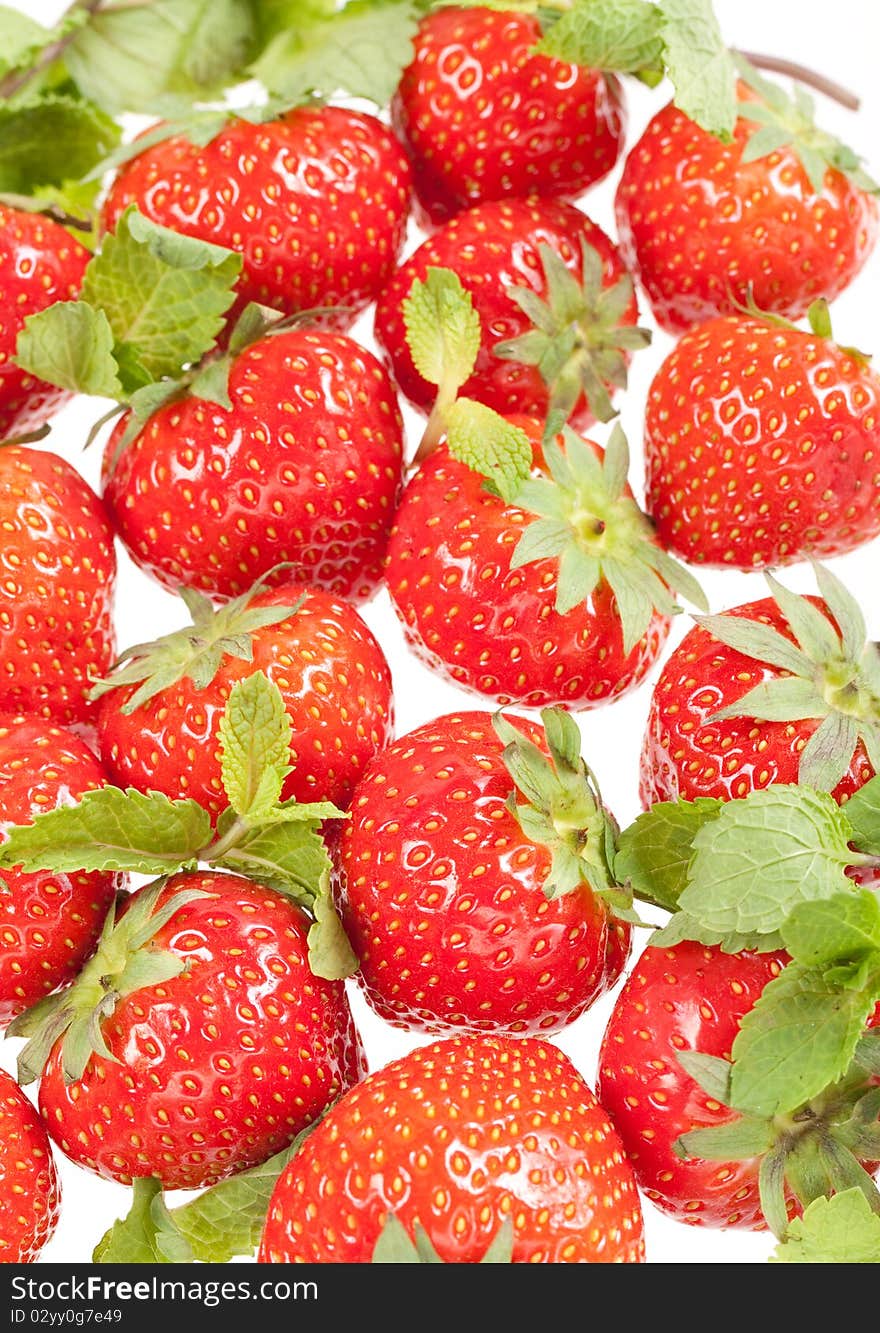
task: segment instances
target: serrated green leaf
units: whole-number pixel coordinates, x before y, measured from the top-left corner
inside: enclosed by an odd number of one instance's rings
[[[19,68],[30,64],[33,59],[54,37],[53,31],[45,27],[19,10],[5,6],[0,6],[0,76]]]
[[[250,72],[272,93],[288,99],[300,99],[312,93],[327,96],[341,92],[368,99],[383,107],[389,102],[413,53],[413,40],[417,27],[416,5],[410,0],[387,0],[387,4],[369,0],[351,0],[342,11],[323,17],[316,15],[276,34],[252,66]]]
[[[719,799],[699,798],[693,802],[682,801],[656,804],[620,833],[619,848],[614,864],[615,876],[622,882],[629,883],[636,897],[672,912],[676,911],[680,896],[687,884],[687,871],[693,852],[693,839],[703,826],[716,818],[722,804]]]
[[[218,738],[221,749],[221,771],[224,790],[233,808],[239,816],[251,823],[258,823],[269,816],[280,799],[284,781],[291,770],[290,757],[292,727],[279,689],[261,670],[233,685],[218,730]]]
[[[211,840],[210,816],[192,800],[172,801],[158,792],[143,793],[109,786],[85,793],[77,805],[60,807],[37,816],[32,824],[8,828],[6,841],[0,848],[0,867],[58,871],[127,870],[148,874],[167,874],[198,860],[198,854]]]
[[[852,840],[860,852],[874,856],[880,855],[880,776],[874,776],[849,798],[844,807],[847,819],[852,829]]]
[[[666,71],[675,89],[674,103],[691,119],[710,133],[726,141],[731,141],[737,116],[736,87],[736,71],[731,54],[724,42],[710,0],[660,0]]]
[[[575,5],[555,22],[539,45],[538,50],[563,60],[589,68],[624,73],[640,74],[645,72],[663,75],[663,43],[660,32],[661,16],[656,7],[641,0],[576,0]]]
[[[211,865],[232,870],[289,896],[301,905],[311,910],[324,876],[329,868],[328,854],[319,833],[317,820],[298,820],[282,822],[249,830],[234,847],[226,849],[219,858],[209,857]]]
[[[16,104],[0,104],[0,192],[30,195],[45,186],[61,187],[66,182],[79,179],[110,152],[119,138],[120,130],[113,120],[95,106],[69,95],[48,94],[43,97]],[[96,186],[90,193],[93,199],[97,192]]]
[[[429,383],[436,386],[448,401],[452,402],[461,387],[473,373],[481,341],[481,323],[470,295],[464,288],[457,274],[448,269],[432,267],[428,269],[425,280],[415,280],[409,294],[402,305],[408,346],[417,372]]]
[[[532,445],[527,434],[490,408],[473,400],[459,398],[446,413],[447,443],[451,455],[487,479],[506,503],[514,502],[522,483],[530,474],[533,455]]]
[[[194,1260],[192,1249],[171,1218],[164,1200],[161,1182],[154,1177],[138,1178],[133,1183],[133,1196],[130,1211],[124,1219],[117,1220],[94,1249],[93,1262],[106,1264],[173,1263],[188,1263]]]
[[[806,788],[779,784],[750,795],[746,800],[723,803],[715,819],[703,826],[694,837],[694,854],[689,871],[689,884],[680,897],[678,906],[710,931],[769,934],[778,931],[796,903],[829,898],[852,887],[845,870],[852,858],[848,845],[851,829],[845,816],[829,795]]]
[[[149,112],[158,109],[167,94],[199,95],[203,97],[239,80],[252,48],[254,30],[251,0],[151,0],[150,4],[109,7],[91,16],[87,25],[78,32],[65,53],[65,62],[72,77],[86,96],[112,114],[122,111]]]
[[[835,1195],[816,1199],[807,1207],[801,1217],[792,1219],[785,1236],[768,1262],[787,1263],[880,1263],[880,1218],[873,1212],[861,1189],[851,1188]]]
[[[880,970],[875,969],[865,989],[841,990],[827,981],[823,969],[790,964],[766,986],[757,1002],[743,1018],[732,1049],[731,1099],[735,1108],[761,1116],[771,1116],[793,1111],[842,1076],[850,1065],[862,1031],[873,1010],[880,985]]]
[[[87,394],[119,399],[123,392],[114,355],[114,335],[104,312],[84,302],[56,302],[45,310],[27,318],[17,340],[16,363],[35,376],[58,386]]]
[[[837,894],[826,900],[797,904],[780,929],[788,952],[798,961],[806,966],[820,966],[857,960],[880,949],[880,903],[870,890]]]

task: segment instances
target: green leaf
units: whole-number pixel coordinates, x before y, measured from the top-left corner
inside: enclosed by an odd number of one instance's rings
[[[714,819],[696,832],[688,886],[678,899],[680,908],[711,932],[772,934],[778,930],[798,902],[829,898],[853,887],[845,872],[853,857],[847,845],[852,832],[845,816],[829,795],[806,788],[779,784],[750,795],[746,800],[725,802]]]
[[[31,63],[34,58],[54,37],[53,31],[45,27],[17,9],[6,6],[0,6],[0,76]]]
[[[390,101],[403,71],[413,58],[413,40],[417,27],[416,6],[413,0],[387,0],[386,4],[371,0],[351,0],[341,12],[304,20],[276,34],[249,71],[272,93],[293,101],[313,93],[328,96],[341,92],[371,100],[381,107]]]
[[[64,388],[92,395],[117,399],[123,392],[113,355],[114,337],[105,313],[82,301],[57,303],[26,319],[17,340],[16,363],[33,375]]]
[[[292,729],[280,690],[261,670],[235,683],[231,691],[217,732],[222,754],[221,768],[224,791],[237,814],[250,823],[258,823],[268,818],[279,801],[284,781],[291,770],[290,757]]]
[[[850,1188],[829,1198],[821,1197],[813,1201],[805,1210],[802,1217],[792,1219],[783,1240],[769,1261],[780,1263],[880,1263],[880,1220],[859,1188]]]
[[[731,1078],[732,1104],[738,1109],[762,1116],[780,1115],[795,1110],[843,1075],[849,1066],[880,989],[880,972],[876,968],[863,989],[841,990],[827,981],[823,970],[791,963],[765,987],[754,1007],[744,1016],[732,1049],[733,1067]]]
[[[77,805],[61,807],[37,816],[31,825],[7,828],[7,839],[0,849],[0,867],[65,871],[129,870],[147,874],[167,874],[197,861],[199,852],[211,840],[210,816],[192,800],[172,801],[158,792],[143,793],[109,786],[85,793]]]
[[[206,95],[240,79],[250,53],[254,32],[251,0],[152,0],[149,4],[111,7],[93,15],[75,36],[65,55],[66,67],[84,95],[111,113],[153,111],[167,94]]]
[[[661,35],[661,15],[658,9],[644,0],[576,0],[575,5],[552,26],[537,49],[559,59],[593,69],[652,76],[658,81],[662,77],[664,44]]]
[[[680,896],[687,884],[687,871],[693,852],[693,838],[704,825],[715,819],[722,805],[719,799],[699,798],[693,802],[682,801],[656,804],[620,833],[618,853],[614,863],[615,876],[622,882],[629,882],[636,897],[670,911],[677,909]]]
[[[845,804],[845,814],[852,828],[852,841],[861,852],[873,856],[880,856],[880,775],[871,779],[852,795]]]
[[[472,470],[486,477],[497,494],[507,503],[514,502],[522,483],[530,474],[533,456],[532,445],[526,432],[508,421],[490,408],[473,400],[459,398],[446,413],[447,441],[450,453]]]
[[[880,903],[870,890],[837,894],[827,900],[799,903],[780,929],[786,948],[793,958],[806,966],[825,966],[859,959],[880,950]]]
[[[423,1262],[416,1244],[410,1236],[401,1222],[394,1213],[389,1213],[374,1247],[371,1262],[375,1264],[386,1264],[419,1263]]]
[[[73,96],[62,94],[48,94],[43,97],[14,105],[0,104],[0,192],[30,195],[43,186],[62,186],[83,176],[110,152],[119,139],[120,131],[114,121],[96,107]],[[98,189],[97,183],[91,193],[93,199]]]
[[[312,911],[315,919],[308,935],[308,952],[310,968],[314,975],[330,980],[342,980],[356,972],[359,964],[334,905],[330,890],[329,873],[325,871],[312,905]]]
[[[481,323],[470,295],[464,288],[457,274],[448,269],[432,267],[428,269],[425,281],[416,279],[403,305],[407,341],[416,370],[428,382],[438,387],[450,403],[473,372],[481,342]]]
[[[327,851],[318,831],[318,819],[298,819],[264,826],[247,831],[235,844],[216,858],[209,853],[208,859],[212,865],[232,870],[289,896],[310,911],[319,892],[323,877],[329,868]]]
[[[166,1206],[160,1181],[153,1177],[134,1179],[132,1206],[126,1218],[116,1221],[94,1249],[93,1262],[108,1264],[155,1263],[191,1263],[194,1257],[191,1247],[176,1226]]]
[[[680,1137],[675,1144],[676,1151],[681,1153],[687,1158],[696,1158],[712,1161],[736,1161],[759,1156],[766,1152],[774,1142],[776,1130],[771,1120],[748,1117],[738,1117],[726,1124],[694,1130]]]
[[[731,141],[737,117],[736,88],[736,71],[732,56],[722,38],[710,0],[660,0],[666,71],[675,89],[675,105],[705,130],[725,141]]]
[[[708,1094],[723,1105],[728,1105],[730,1100],[730,1087],[731,1065],[727,1060],[696,1051],[683,1051],[678,1053],[678,1060],[682,1067],[699,1085]]]

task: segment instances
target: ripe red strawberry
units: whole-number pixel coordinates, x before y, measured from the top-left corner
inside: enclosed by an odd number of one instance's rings
[[[259,339],[233,358],[229,378],[230,409],[193,397],[168,403],[156,411],[110,469],[127,426],[123,418],[108,442],[105,497],[119,534],[135,561],[167,586],[196,588],[219,600],[235,597],[279,562],[290,562],[296,577],[334,593],[363,599],[376,589],[400,483],[402,462],[402,425],[394,387],[377,360],[345,335],[293,328]]]
[[[430,14],[422,20],[415,42],[414,58],[404,74],[392,106],[393,122],[410,154],[418,197],[430,221],[441,223],[464,208],[492,200],[537,195],[574,198],[608,173],[617,161],[625,130],[625,117],[620,87],[616,78],[532,52],[541,37],[541,26],[533,16],[480,8],[450,8]]]
[[[280,1177],[271,1200],[259,1257],[262,1263],[358,1263],[398,1261],[399,1247],[410,1260],[480,1263],[491,1247],[504,1248],[513,1263],[643,1262],[642,1216],[631,1172],[604,1111],[567,1057],[545,1041],[483,1037],[448,1040],[414,1051],[372,1075],[339,1102],[306,1141]]]
[[[60,1206],[60,1191],[48,1136],[36,1112],[13,1079],[0,1069],[0,1263],[33,1263],[55,1231]]]
[[[597,1092],[620,1136],[642,1192],[659,1207],[689,1225],[765,1229],[758,1188],[758,1159],[726,1162],[681,1158],[673,1148],[679,1137],[693,1129],[723,1125],[735,1119],[735,1113],[705,1092],[678,1061],[681,1053],[696,1052],[727,1059],[743,1016],[751,1009],[766,984],[780,972],[785,960],[781,954],[728,954],[689,941],[667,950],[650,947],[643,953],[619,997],[606,1030],[601,1048]]]
[[[628,454],[623,434],[614,432],[606,452],[568,432],[540,453],[541,425],[532,419],[508,419],[507,429],[525,433],[534,451],[535,470],[509,504],[485,488],[483,476],[452,456],[444,443],[424,462],[404,492],[389,546],[386,581],[411,646],[425,662],[458,684],[503,703],[516,702],[529,707],[560,703],[577,710],[598,705],[636,686],[656,660],[668,632],[674,602],[668,588],[676,584],[701,604],[703,597],[691,578],[653,543],[653,535],[626,482]]]
[[[25,1069],[35,1073],[60,1023],[73,1023],[52,1047],[40,1086],[40,1107],[52,1138],[71,1159],[103,1176],[128,1184],[134,1177],[157,1176],[167,1188],[200,1188],[261,1162],[282,1148],[364,1073],[361,1047],[341,982],[320,980],[309,969],[306,940],[310,919],[289,898],[244,878],[221,873],[183,873],[138,891],[73,988],[47,1002],[16,1030],[35,1036],[24,1056]]]
[[[773,783],[804,783],[832,793],[843,802],[880,770],[880,650],[868,637],[858,605],[828,570],[816,566],[823,599],[798,597],[768,578],[774,596],[701,620],[668,659],[654,689],[641,760],[641,794],[646,807],[658,801],[712,797],[724,800],[742,798]]]
[[[72,466],[51,452],[19,447],[0,448],[0,528],[3,538],[3,570],[0,587],[0,712],[28,713],[66,725],[88,725],[96,709],[87,701],[91,685],[107,673],[114,657],[114,637],[111,616],[116,570],[112,530],[100,501]]]
[[[14,363],[18,335],[26,318],[55,303],[77,299],[89,253],[59,224],[40,215],[0,206],[0,439],[27,434],[42,426],[50,416],[72,396],[68,391],[35,378]]]
[[[581,427],[613,415],[609,396],[624,383],[629,351],[645,345],[649,336],[636,327],[638,310],[631,281],[611,240],[575,207],[552,199],[485,203],[458,216],[420,246],[387,285],[377,307],[376,336],[385,349],[401,389],[416,406],[429,411],[438,390],[417,372],[406,336],[405,305],[416,280],[424,281],[430,268],[446,268],[457,274],[482,323],[482,339],[474,371],[460,392],[504,414],[526,414],[544,418],[561,400],[573,425]]]
[[[125,877],[107,872],[52,873],[5,870],[2,877],[6,888],[0,892],[0,1025],[74,977],[94,949],[107,911]],[[27,824],[38,815],[81,798],[83,792],[107,785],[105,772],[85,744],[69,732],[37,720],[19,716],[0,719],[0,841],[6,841],[1,826]]]
[[[796,320],[819,296],[832,300],[855,278],[871,252],[878,233],[878,208],[869,191],[874,188],[851,151],[814,126],[811,101],[799,89],[793,105],[781,88],[749,72],[753,88],[740,84],[741,110],[730,144],[700,128],[672,103],[657,114],[627,158],[617,194],[617,222],[627,265],[639,274],[658,323],[671,331],[681,331],[752,300],[761,308]]]
[[[612,914],[618,898],[605,851],[614,826],[593,790],[591,777],[580,759],[577,727],[565,713],[544,713],[548,734],[519,718],[516,727],[479,711],[443,717],[410,732],[371,762],[354,794],[350,819],[342,830],[334,887],[345,929],[361,965],[358,977],[373,1008],[394,1025],[435,1032],[465,1027],[494,1031],[535,1032],[553,1030],[572,1022],[618,979],[629,950],[630,929]],[[515,783],[528,804],[511,809],[508,803]]]
[[[346,328],[357,312],[379,296],[393,270],[404,237],[410,204],[411,174],[405,155],[392,133],[375,117],[339,107],[302,106],[264,125],[234,118],[205,146],[197,146],[180,134],[149,147],[123,167],[112,186],[104,208],[104,224],[111,231],[126,208],[133,204],[146,216],[177,231],[237,251],[245,257],[237,310],[252,300],[289,314],[321,307],[337,308],[331,318],[336,327]]]
[[[746,569],[840,554],[869,541],[880,532],[880,380],[861,355],[832,341],[827,312],[821,304],[811,309],[812,333],[757,316],[739,315],[711,320],[683,337],[657,373],[650,390],[646,420],[647,505],[661,543],[691,562]]]
[[[353,607],[322,592],[291,583],[267,590],[259,586],[215,613],[209,602],[190,593],[187,600],[195,624],[148,645],[139,645],[123,656],[124,664],[96,691],[102,696],[97,730],[103,761],[118,786],[163,792],[171,799],[190,797],[216,816],[228,804],[221,780],[219,725],[233,684],[262,670],[278,687],[293,728],[290,772],[282,796],[304,802],[327,800],[344,807],[368,760],[389,741],[393,728],[391,675],[380,646]]]

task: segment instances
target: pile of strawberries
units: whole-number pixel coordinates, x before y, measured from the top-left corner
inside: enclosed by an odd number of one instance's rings
[[[33,1262],[53,1232],[61,1203],[53,1153],[132,1189],[131,1211],[102,1238],[84,1233],[83,1261],[216,1262],[258,1251],[260,1262],[644,1262],[641,1194],[684,1224],[772,1230],[780,1262],[880,1262],[880,1037],[880,657],[856,601],[823,563],[880,536],[880,381],[867,356],[833,337],[828,304],[859,276],[880,229],[876,189],[853,152],[816,126],[803,88],[790,96],[724,47],[705,0],[542,8],[363,0],[273,32],[261,54],[236,52],[225,83],[261,78],[270,99],[232,112],[195,81],[164,118],[120,146],[118,113],[151,107],[90,85],[88,39],[131,21],[125,8],[11,43],[3,113],[28,118],[73,96],[92,158],[0,196],[0,1020],[21,1046],[17,1081],[0,1073],[0,1262]],[[599,789],[606,754],[589,767],[573,715],[633,692],[657,664],[683,601],[702,612],[654,678],[640,763],[641,817],[622,831]],[[395,737],[392,669],[360,610],[378,593],[390,598],[410,648],[463,705]],[[118,650],[113,624],[117,539],[139,570],[182,599],[180,630]],[[102,496],[42,439],[48,420],[75,393],[104,399]],[[643,478],[630,478],[630,450],[616,417],[631,361],[650,340],[639,306],[676,340],[649,388]],[[617,242],[589,219],[590,191],[624,153],[627,76],[655,85],[667,75],[675,93],[627,152],[616,193]],[[653,929],[614,1004],[596,1069],[578,1069],[550,1040],[620,982],[643,929]],[[352,978],[377,1016],[414,1037],[411,1053],[370,1073],[345,980]],[[767,571],[768,597],[710,616],[700,568]],[[811,559],[819,595],[798,597],[768,571]],[[375,305],[375,351],[351,336],[355,320]],[[367,88],[357,42],[385,48]],[[408,447],[400,395],[425,419]],[[37,1109],[18,1086],[39,1082]]]

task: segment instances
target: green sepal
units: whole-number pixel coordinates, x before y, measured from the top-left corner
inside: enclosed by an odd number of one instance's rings
[[[424,1228],[417,1222],[414,1226],[412,1239],[397,1215],[389,1211],[373,1250],[371,1262],[375,1264],[399,1264],[403,1263],[438,1264],[443,1262]],[[514,1243],[514,1231],[512,1219],[508,1216],[504,1220],[479,1263],[484,1264],[511,1263]]]
[[[732,1066],[728,1060],[695,1051],[682,1051],[677,1054],[678,1062],[689,1076],[711,1097],[723,1105],[729,1105],[731,1096],[730,1085]]]
[[[802,1216],[791,1220],[780,1243],[769,1261],[779,1263],[880,1263],[880,1220],[859,1188],[851,1188],[829,1197],[816,1198],[805,1210]]]
[[[357,972],[359,961],[351,946],[335,907],[331,893],[329,872],[325,870],[311,905],[314,922],[308,933],[308,953],[310,968],[314,975],[330,980],[343,980]]]
[[[674,1145],[675,1154],[686,1160],[694,1158],[711,1161],[735,1161],[761,1156],[769,1150],[774,1143],[775,1127],[772,1120],[749,1117],[739,1117],[721,1125],[694,1130],[680,1137]]]

